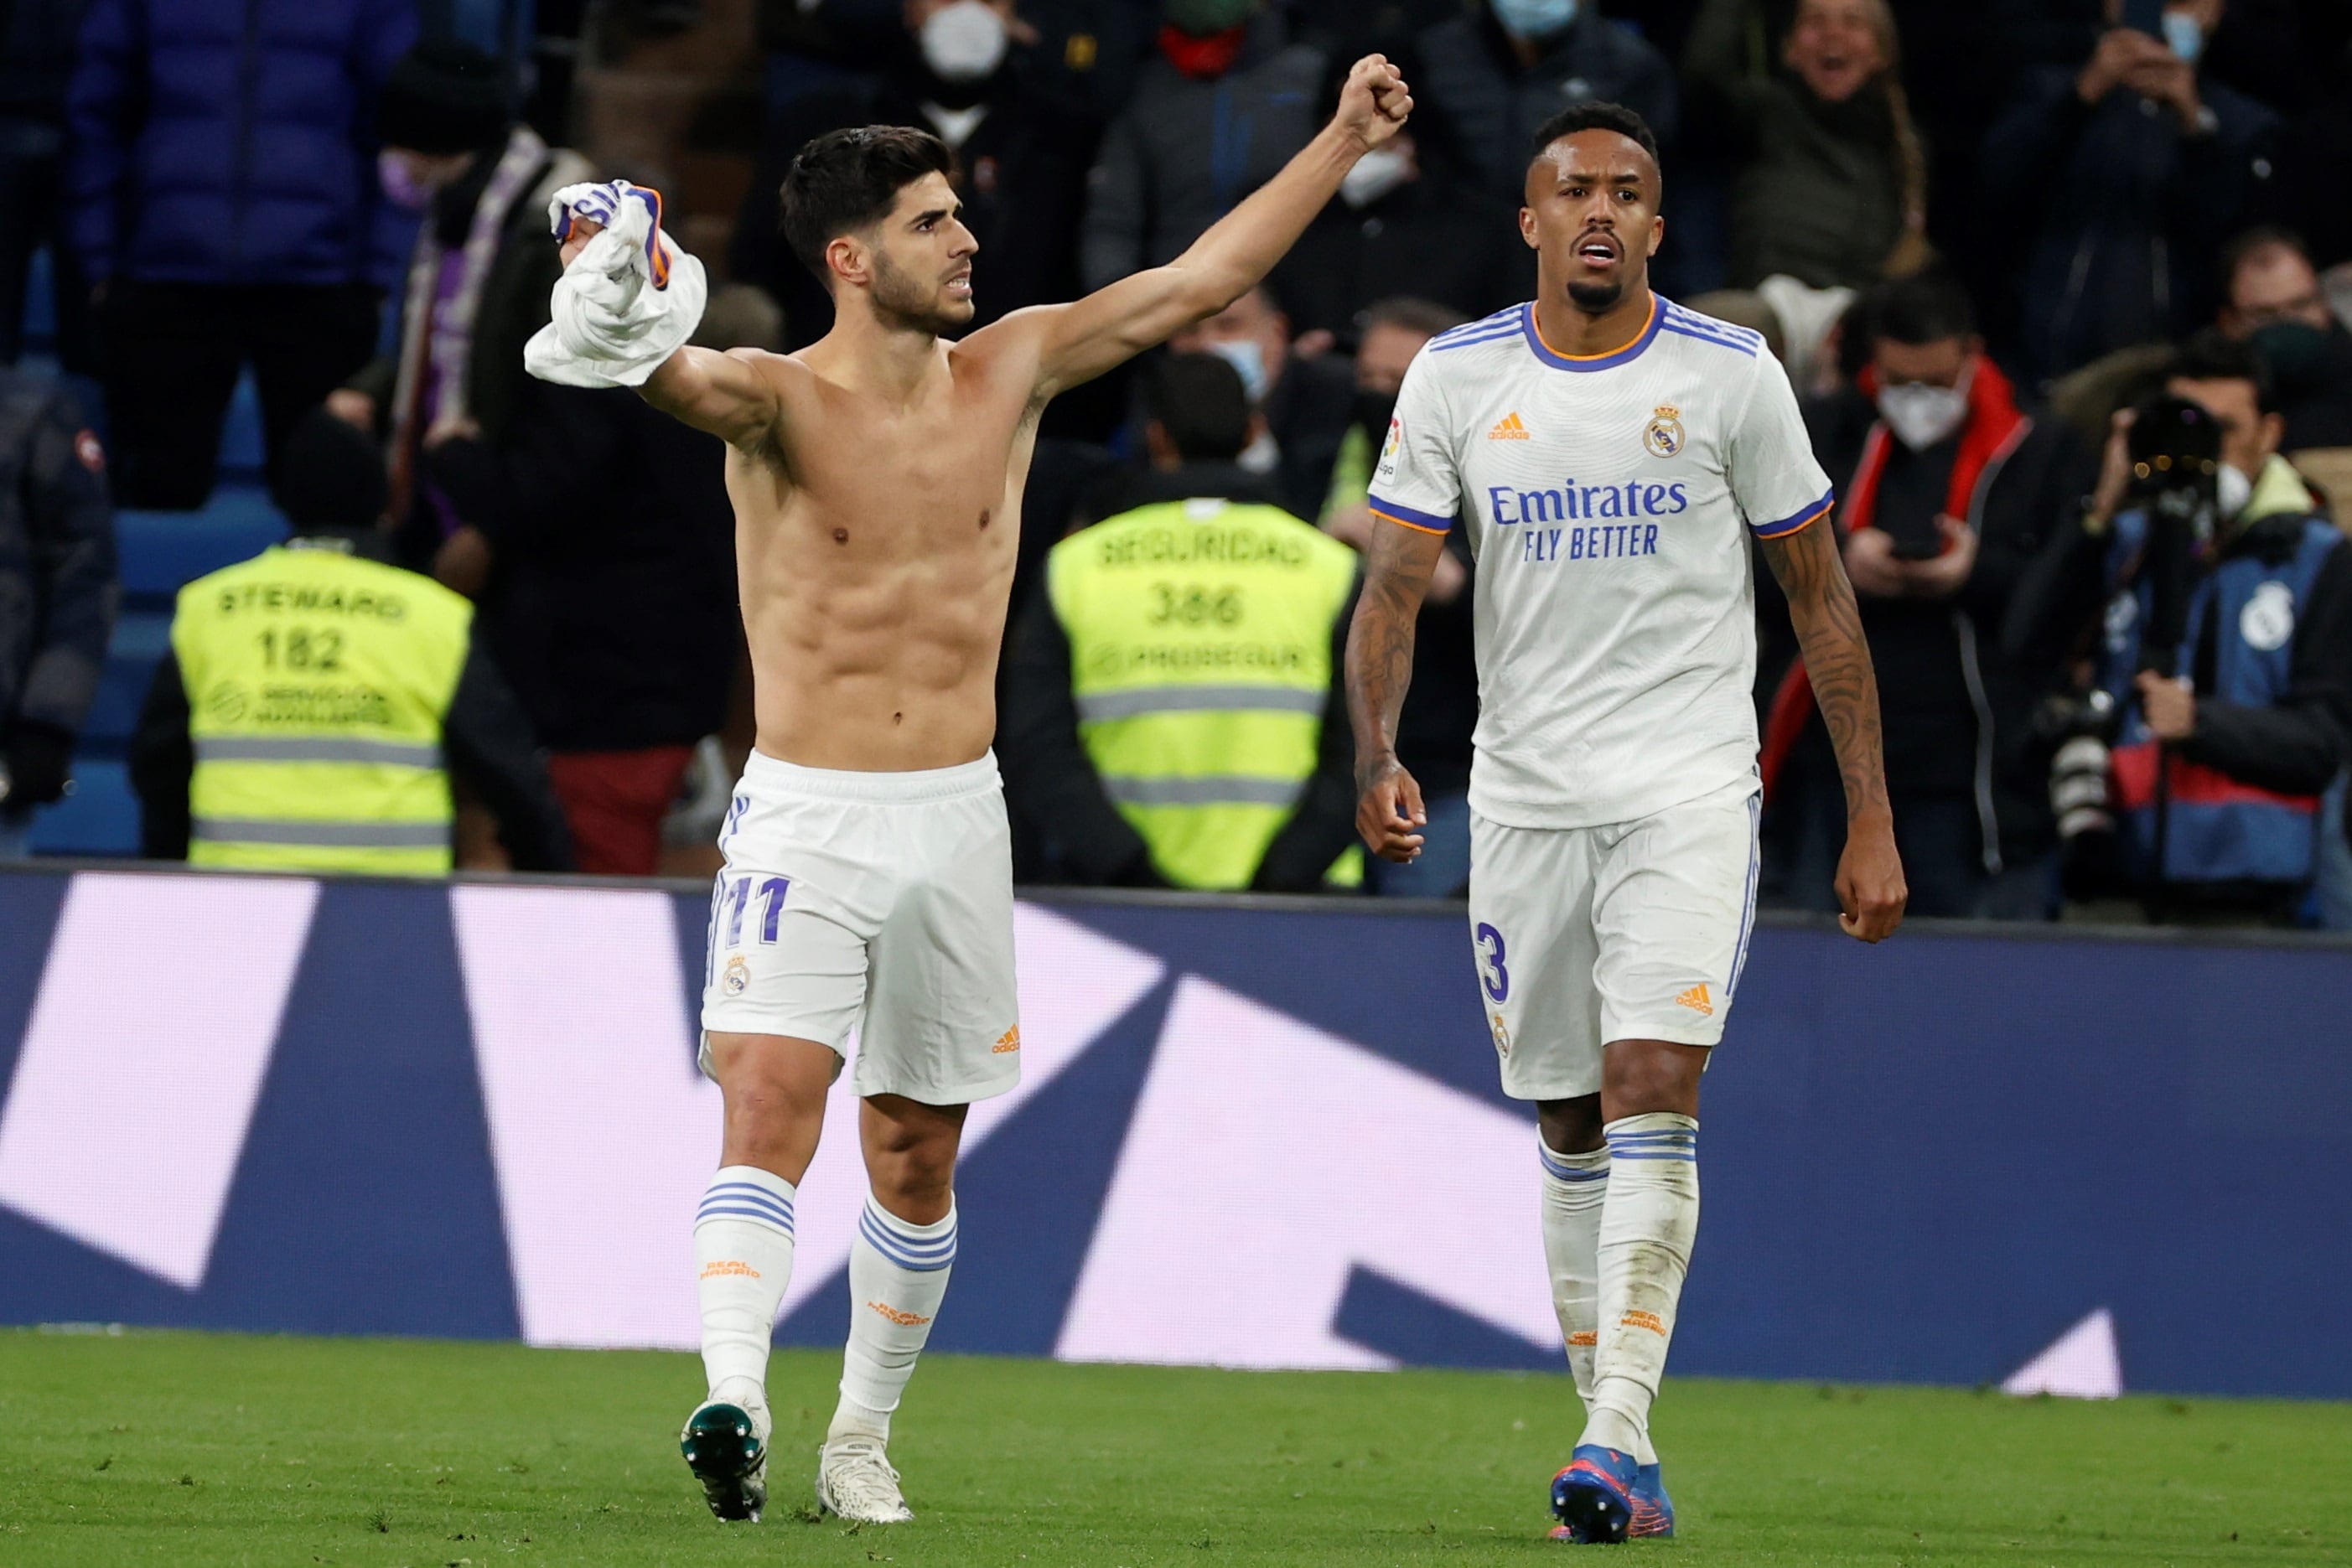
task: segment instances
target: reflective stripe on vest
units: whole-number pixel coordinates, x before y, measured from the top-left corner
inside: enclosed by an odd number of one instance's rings
[[[1081,722],[1095,722],[1153,713],[1215,711],[1271,711],[1320,715],[1326,703],[1325,693],[1300,689],[1234,686],[1177,686],[1139,688],[1079,695],[1076,702]]]
[[[1047,592],[1071,646],[1072,691],[1082,740],[1114,804],[1146,841],[1160,872],[1179,887],[1244,888],[1314,773],[1332,680],[1331,640],[1356,572],[1353,551],[1276,507],[1203,499],[1151,505],[1100,522],[1059,543],[1048,557]],[[1333,880],[1360,881],[1360,860],[1344,855]]]
[[[443,753],[438,744],[383,742],[367,740],[313,738],[289,739],[213,736],[194,742],[196,762],[352,762],[434,769],[443,767]]]
[[[192,839],[212,843],[243,843],[331,848],[387,849],[446,848],[450,831],[446,822],[365,823],[240,819],[195,818],[192,824]]]
[[[192,864],[292,871],[431,875],[450,869],[452,803],[444,764],[442,724],[467,655],[472,607],[458,595],[419,575],[326,548],[278,548],[191,583],[181,591],[171,636],[188,696],[194,768],[190,785]]]
[[[1213,777],[1141,779],[1106,774],[1102,779],[1107,793],[1117,804],[1139,806],[1210,806],[1231,805],[1293,807],[1305,787],[1305,779],[1289,780],[1244,777]]]

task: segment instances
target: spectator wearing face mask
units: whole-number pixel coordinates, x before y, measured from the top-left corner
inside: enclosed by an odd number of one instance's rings
[[[2269,368],[2283,424],[2282,450],[2292,455],[2313,449],[2352,447],[2352,335],[2329,309],[2318,276],[2300,238],[2282,228],[2257,228],[2239,237],[2223,252],[2221,266],[2226,293],[2218,325],[2231,337],[2249,342]]]
[[[903,32],[888,50],[880,76],[809,92],[784,108],[767,138],[761,162],[736,228],[732,256],[734,277],[766,288],[784,309],[788,346],[800,347],[824,336],[833,319],[830,293],[782,242],[778,231],[779,193],[784,172],[803,144],[827,131],[870,124],[919,125],[940,136],[957,154],[956,189],[964,204],[961,218],[980,242],[975,268],[975,329],[1028,306],[1067,299],[1078,291],[1074,253],[1091,137],[1086,126],[1055,110],[1025,86],[1014,58],[1025,30],[1010,0],[906,0]]]
[[[1139,78],[1132,102],[1109,126],[1090,174],[1080,251],[1081,283],[1088,291],[1172,259],[1220,217],[1279,170],[1315,134],[1321,86],[1329,62],[1323,49],[1293,39],[1284,11],[1257,0],[1164,0],[1155,56]]]
[[[2004,655],[2000,632],[2021,573],[2074,511],[2092,476],[2088,458],[2067,427],[2021,411],[2008,379],[1985,353],[1968,296],[1940,273],[1886,284],[1869,312],[1869,358],[1855,389],[1808,407],[1817,456],[1838,482],[1844,553],[1881,688],[1888,789],[1914,912],[1948,917],[2043,918],[2053,899],[2047,862],[2054,839],[2042,767],[2028,742],[2032,709],[2042,692],[2033,672]],[[1823,844],[1843,833],[1843,804],[1825,737],[1811,719],[1810,688],[1801,664],[1784,680],[1767,727],[1764,766],[1773,808],[1801,810]],[[1830,908],[1825,873],[1811,901]]]
[[[2270,110],[2200,72],[2205,42],[2221,18],[2225,0],[2177,0],[2162,11],[2162,37],[2118,25],[2122,0],[2106,0],[2107,27],[2079,68],[2039,67],[2023,74],[2009,105],[1986,137],[1980,156],[1993,231],[2021,249],[2016,311],[2021,358],[2038,376],[2057,376],[2123,347],[2168,340],[2208,315],[2218,301],[2215,239],[2242,228],[2271,173],[2279,120]]]
[[[1387,896],[1449,897],[1465,888],[1470,870],[1469,772],[1478,706],[1471,591],[1473,563],[1463,529],[1448,535],[1417,616],[1410,686],[1395,736],[1399,758],[1422,788],[1427,815],[1422,853],[1411,862],[1368,862],[1368,882],[1375,892]],[[1427,299],[1401,297],[1379,301],[1367,309],[1355,362],[1356,413],[1339,461],[1320,526],[1361,554],[1370,549],[1375,524],[1368,507],[1368,484],[1387,433],[1406,370],[1431,338],[1465,322],[1465,316]]]
[[[2006,638],[2020,658],[2052,667],[2085,650],[2095,664],[2095,685],[2120,720],[2106,773],[2124,883],[2155,921],[2240,925],[2292,924],[2318,872],[2322,835],[2337,828],[2321,800],[2352,754],[2352,549],[2315,510],[2314,497],[2276,451],[2283,433],[2265,364],[2248,344],[2208,329],[2182,346],[2161,389],[2213,423],[2221,446],[2210,538],[2189,535],[2185,614],[2166,627],[2157,599],[2158,535],[2135,484],[2130,434],[2137,419],[2162,417],[2165,404],[2148,403],[2116,415],[2098,484],[2080,521],[2063,528],[2030,571],[2014,606]]]
[[[590,166],[578,153],[550,148],[518,115],[506,68],[468,44],[436,39],[417,45],[393,68],[379,108],[380,177],[389,201],[423,217],[409,263],[396,350],[373,363],[327,401],[335,416],[385,437],[391,485],[388,514],[402,529],[401,553],[463,593],[479,592],[488,560],[478,534],[466,528],[454,506],[420,473],[420,454],[454,435],[477,434],[494,444],[506,439],[527,383],[522,346],[550,318],[550,298],[562,268],[547,233],[548,202],[557,188],[590,177]]]
[[[1359,160],[1343,181],[1338,200],[1326,206],[1277,267],[1270,284],[1300,335],[1323,332],[1350,342],[1364,327],[1364,312],[1376,302],[1403,297],[1433,301],[1473,319],[1527,298],[1532,290],[1532,253],[1515,244],[1498,244],[1490,214],[1458,197],[1424,170],[1415,138],[1407,131]]]
[[[1433,172],[1483,202],[1516,211],[1521,202],[1530,147],[1538,128],[1561,109],[1581,101],[1612,101],[1634,110],[1649,124],[1661,145],[1672,146],[1678,123],[1679,99],[1672,64],[1632,27],[1602,16],[1593,0],[1485,0],[1420,32],[1413,39],[1409,74],[1415,94],[1415,129],[1423,158]]]
[[[1280,503],[1302,518],[1320,516],[1341,446],[1348,435],[1356,396],[1355,376],[1346,360],[1328,355],[1296,352],[1290,323],[1266,287],[1259,285],[1220,313],[1177,335],[1169,345],[1174,353],[1211,353],[1225,360],[1238,371],[1247,398],[1262,422],[1255,440],[1238,459],[1244,469],[1271,478]]]
[[[375,341],[381,288],[397,271],[375,182],[374,99],[389,68],[416,33],[415,8],[402,0],[317,0],[300,5],[94,0],[82,26],[67,108],[69,134],[63,205],[81,270],[98,299],[116,501],[132,507],[195,508],[211,494],[224,417],[242,366],[253,367],[271,469],[293,425],[367,359]]]
[[[1886,0],[1801,0],[1780,54],[1785,74],[1754,74],[1748,68],[1747,42],[1763,25],[1759,0],[1706,0],[1685,48],[1685,70],[1738,151],[1731,214],[1729,286],[1752,289],[1770,277],[1786,277],[1813,289],[1864,288],[1881,279],[1915,273],[1927,261],[1927,162],[1900,78],[1896,31]]]

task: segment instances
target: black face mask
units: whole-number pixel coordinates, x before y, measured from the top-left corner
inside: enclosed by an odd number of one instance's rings
[[[1364,431],[1376,444],[1385,439],[1389,424],[1393,416],[1397,399],[1395,393],[1359,390],[1354,397],[1351,415],[1353,423]]]

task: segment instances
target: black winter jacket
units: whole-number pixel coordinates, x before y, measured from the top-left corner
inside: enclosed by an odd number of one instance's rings
[[[1887,783],[1898,804],[1906,796],[1974,797],[1988,849],[2011,865],[2049,848],[2053,831],[2047,799],[2046,758],[2031,740],[2034,707],[2053,684],[2049,671],[2005,653],[2001,635],[2010,604],[2032,562],[2061,528],[2071,524],[2094,475],[2091,460],[2068,426],[2042,417],[1979,487],[1969,522],[1978,531],[1978,557],[1971,577],[1956,596],[1939,601],[1862,598],[1859,606],[1880,688]],[[1958,437],[1921,454],[1894,443],[1877,490],[1874,523],[1894,532],[1931,532],[1948,484]],[[1843,495],[1849,491],[1876,412],[1869,400],[1855,392],[1815,403],[1807,408],[1817,455]],[[1915,516],[1892,516],[1908,494]]]
[[[2072,69],[2046,68],[2031,74],[1983,141],[1980,158],[1990,210],[2004,218],[1997,232],[2028,248],[2018,297],[2021,354],[2031,373],[2052,378],[2121,348],[2175,338],[2211,316],[2218,288],[2211,264],[2221,241],[2244,225],[2270,173],[2278,121],[2269,109],[2210,79],[2200,82],[2200,97],[2213,117],[2210,131],[2190,135],[2173,110],[2120,87],[2094,106],[2082,103]]]
[[[102,452],[71,400],[52,382],[0,367],[0,740],[17,725],[42,725],[68,737],[79,729],[94,697],[105,660],[118,599],[115,539]]]

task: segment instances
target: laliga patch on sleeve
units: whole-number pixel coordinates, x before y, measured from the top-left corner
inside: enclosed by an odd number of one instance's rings
[[[85,429],[76,434],[74,445],[75,455],[80,463],[93,474],[101,475],[105,472],[106,461],[102,445],[92,430]]]
[[[1392,416],[1375,472],[1376,482],[1392,483],[1397,476],[1404,436],[1404,427],[1401,417]]]

